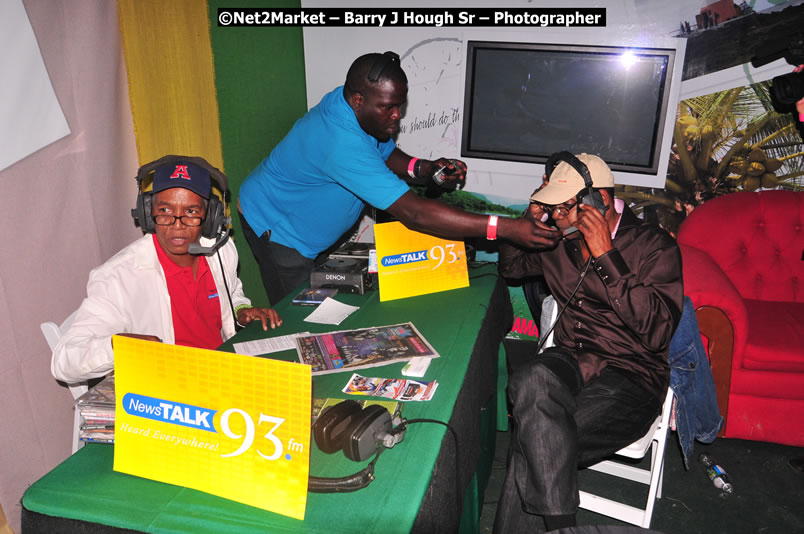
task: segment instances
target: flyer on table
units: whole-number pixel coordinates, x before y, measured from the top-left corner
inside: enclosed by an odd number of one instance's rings
[[[133,475],[194,489],[299,519],[304,519],[309,468],[311,389],[310,366],[294,363],[114,336],[116,396],[114,470]]]

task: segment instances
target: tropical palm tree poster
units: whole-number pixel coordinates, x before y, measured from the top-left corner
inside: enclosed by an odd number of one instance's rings
[[[657,222],[672,233],[676,232],[681,221],[697,206],[716,196],[737,191],[755,191],[761,189],[780,189],[801,190],[804,185],[804,144],[795,119],[791,113],[778,113],[771,102],[771,80],[725,90],[683,100],[678,104],[671,157],[664,190],[625,186],[618,188],[617,195],[625,200],[637,213]]]

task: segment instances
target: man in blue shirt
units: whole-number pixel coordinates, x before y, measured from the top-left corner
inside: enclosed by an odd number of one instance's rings
[[[335,89],[296,123],[288,134],[245,180],[239,191],[239,209],[245,236],[259,265],[263,282],[270,301],[274,304],[307,279],[317,257],[335,243],[356,222],[366,203],[389,213],[410,228],[449,238],[477,237],[504,238],[524,246],[545,246],[557,243],[562,234],[538,221],[472,214],[433,199],[422,198],[411,191],[408,185],[427,185],[439,168],[446,166],[446,186],[451,187],[465,180],[466,166],[461,160],[454,163],[444,158],[431,161],[411,157],[396,147],[392,137],[399,132],[402,108],[407,100],[407,78],[395,53],[367,54],[356,59],[348,71],[345,85]]]

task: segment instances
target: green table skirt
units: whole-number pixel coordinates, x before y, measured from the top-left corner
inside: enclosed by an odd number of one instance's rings
[[[470,287],[418,297],[380,303],[376,292],[360,295],[338,295],[338,300],[361,307],[338,327],[302,322],[313,309],[291,305],[287,298],[277,306],[285,325],[267,335],[282,335],[301,331],[322,332],[411,321],[439,353],[422,380],[438,380],[439,386],[433,401],[406,403],[403,414],[408,418],[426,418],[449,422],[458,433],[458,446],[442,424],[410,424],[404,441],[381,455],[375,470],[376,480],[359,492],[340,494],[309,494],[304,522],[200,492],[112,471],[113,445],[89,444],[31,486],[23,497],[23,522],[26,532],[53,531],[59,520],[73,519],[98,527],[109,526],[146,532],[305,532],[330,534],[352,532],[455,532],[459,527],[466,488],[481,499],[493,451],[498,353],[501,340],[512,324],[512,311],[507,291],[491,265],[470,270]],[[326,455],[312,447],[310,471],[314,476],[337,477],[355,473],[368,463],[351,462],[340,453]],[[348,397],[341,392],[351,372],[313,377],[313,395],[320,397]],[[361,370],[365,376],[401,377],[401,363]],[[232,351],[232,343],[256,339],[267,334],[253,324],[220,348]],[[296,351],[287,351],[271,357],[297,361]]]

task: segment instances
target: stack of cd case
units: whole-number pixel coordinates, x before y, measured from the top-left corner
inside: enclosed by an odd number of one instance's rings
[[[306,288],[301,291],[295,296],[291,302],[296,305],[315,306],[321,304],[327,297],[333,297],[338,293],[338,289],[332,288]]]
[[[105,378],[85,393],[76,399],[76,409],[79,413],[79,440],[88,442],[114,443],[115,399],[114,375],[112,374]]]

